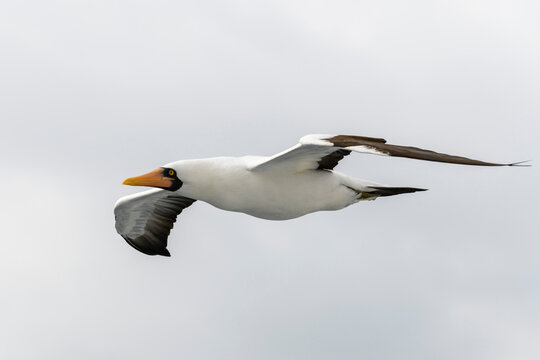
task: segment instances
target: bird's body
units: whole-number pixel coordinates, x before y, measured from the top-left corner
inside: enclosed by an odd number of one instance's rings
[[[312,212],[324,210],[336,210],[341,209],[358,201],[360,192],[363,186],[360,180],[356,180],[334,171],[309,170],[295,173],[284,173],[274,170],[270,170],[263,172],[253,172],[248,169],[261,158],[257,157],[247,156],[238,158],[226,157],[179,161],[174,164],[179,173],[185,174],[182,178],[183,183],[182,188],[177,191],[180,195],[195,199],[204,201],[220,209],[244,213],[257,217],[270,220],[285,220],[299,217]],[[174,166],[169,164],[164,167]]]
[[[411,147],[386,144],[385,139],[347,135],[309,135],[302,138],[296,146],[272,156],[223,157],[177,161],[166,165],[147,174],[125,180],[123,184],[155,187],[159,188],[120,198],[115,206],[116,229],[128,243],[140,251],[150,255],[170,255],[166,248],[168,235],[178,215],[197,200],[204,201],[223,210],[239,212],[269,220],[285,220],[299,217],[317,211],[338,210],[362,200],[371,200],[381,197],[425,190],[409,187],[392,187],[350,177],[333,170],[340,160],[354,151],[364,153],[470,165],[495,166],[512,166],[518,163],[504,164],[490,163]]]

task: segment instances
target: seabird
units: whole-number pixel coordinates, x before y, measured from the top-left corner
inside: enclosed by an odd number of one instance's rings
[[[413,147],[387,144],[385,139],[361,136],[343,135],[322,135],[316,134],[302,137],[297,145],[273,156],[222,157],[175,161],[146,174],[126,179],[122,184],[137,186],[148,186],[157,188],[119,198],[114,207],[117,232],[134,248],[148,255],[170,256],[167,246],[167,239],[178,214],[198,200],[204,201],[220,209],[238,212],[269,220],[284,220],[296,218],[317,211],[341,209],[362,200],[372,200],[381,197],[427,190],[413,187],[391,187],[364,180],[353,178],[333,170],[338,162],[353,151],[363,153],[468,165],[493,166],[514,166],[522,163],[494,163],[475,160],[459,156],[449,155]]]

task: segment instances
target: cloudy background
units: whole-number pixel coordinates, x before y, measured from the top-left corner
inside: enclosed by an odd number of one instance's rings
[[[539,168],[480,168],[358,155],[345,158],[339,170],[355,176],[393,185],[427,187],[431,191],[359,204],[338,212],[316,213],[288,222],[273,222],[221,211],[199,202],[182,214],[169,240],[171,258],[145,256],[130,247],[115,233],[112,209],[117,198],[139,190],[120,185],[124,178],[146,172],[172,160],[222,155],[270,155],[291,146],[306,133],[339,133],[383,137],[393,142],[499,162],[539,159],[540,105],[540,6],[534,1],[505,0],[429,1],[206,1],[4,1],[0,6],[0,155],[1,159],[0,358],[10,359],[538,359],[540,355],[540,293]]]

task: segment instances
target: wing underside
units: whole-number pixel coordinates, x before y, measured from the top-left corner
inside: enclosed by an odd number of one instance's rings
[[[155,189],[147,191],[127,196],[120,199],[116,204],[114,209],[117,232],[133,247],[139,251],[149,255],[156,255],[171,256],[167,248],[167,239],[177,217],[183,210],[191,205],[196,200],[181,196],[167,190]]]

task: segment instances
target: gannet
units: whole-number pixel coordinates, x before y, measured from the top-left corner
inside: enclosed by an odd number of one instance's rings
[[[514,166],[522,163],[494,163],[475,160],[413,147],[387,144],[385,139],[362,136],[313,134],[302,137],[297,145],[273,156],[220,157],[177,161],[165,165],[146,174],[126,179],[122,184],[136,186],[148,186],[154,189],[122,197],[115,204],[114,211],[117,231],[132,247],[148,255],[171,256],[167,248],[167,239],[178,214],[198,200],[203,201],[223,210],[234,211],[269,220],[288,220],[319,211],[339,210],[362,200],[373,200],[377,198],[427,190],[413,187],[393,187],[351,177],[334,170],[339,161],[352,152],[399,157],[458,164],[488,166]]]

